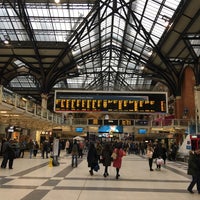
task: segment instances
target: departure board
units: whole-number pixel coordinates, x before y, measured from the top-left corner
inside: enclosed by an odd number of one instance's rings
[[[108,92],[102,91],[71,91],[55,90],[54,109],[55,112],[123,112],[128,113],[132,112],[137,113],[167,113],[167,93],[163,92],[122,92],[117,91],[113,92],[107,91]]]

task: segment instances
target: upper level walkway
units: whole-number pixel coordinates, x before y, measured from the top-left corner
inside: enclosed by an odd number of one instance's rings
[[[57,114],[52,112],[49,110],[44,108],[31,99],[27,99],[5,88],[1,85],[0,86],[0,124],[8,124],[29,128],[36,128],[40,127],[41,129],[48,130],[47,128],[50,127],[57,126],[63,124],[63,119],[61,114]]]
[[[55,199],[62,200],[70,199],[71,200],[114,200],[112,199],[121,200],[145,200],[149,198],[155,200],[163,200],[176,199],[187,200],[191,198],[194,200],[199,200],[199,194],[194,187],[194,194],[188,193],[186,189],[190,182],[190,176],[187,175],[187,163],[167,161],[166,165],[159,171],[155,170],[150,172],[148,165],[148,160],[144,157],[131,154],[124,157],[121,170],[120,171],[120,177],[117,181],[115,178],[115,169],[111,166],[109,169],[109,176],[105,178],[103,176],[104,169],[102,165],[100,165],[100,170],[92,176],[89,173],[89,169],[87,166],[86,156],[79,160],[78,168],[71,168],[71,156],[66,156],[64,151],[63,151],[59,160],[60,165],[52,168],[48,163],[49,159],[42,159],[39,153],[36,158],[29,159],[29,157],[27,153],[24,158],[19,158],[14,161],[13,169],[0,169],[0,191],[1,197],[5,200],[55,200]]]
[[[86,117],[82,118],[73,118],[72,114],[65,118],[64,114],[58,114],[50,111],[37,104],[30,99],[26,99],[23,97],[5,88],[0,85],[0,124],[10,124],[23,127],[36,129],[39,127],[43,130],[48,130],[50,126],[51,128],[58,127],[58,128],[63,127],[61,128],[72,126],[76,127],[77,126],[88,126],[111,125],[116,125],[134,127],[143,127],[154,128],[154,131],[158,130],[162,130],[163,127],[171,129],[170,131],[175,127],[182,128],[186,130],[190,127],[196,128],[198,123],[193,120],[189,119],[174,119],[173,116],[162,116],[159,118],[147,120],[137,119],[126,119],[126,118],[103,120],[105,119],[89,118]]]

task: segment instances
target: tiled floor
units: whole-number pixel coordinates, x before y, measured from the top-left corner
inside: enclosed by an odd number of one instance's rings
[[[186,191],[186,189],[190,181],[190,176],[186,175],[187,165],[168,161],[166,167],[164,167],[159,171],[150,172],[148,166],[148,162],[146,158],[134,155],[129,155],[123,158],[123,163],[120,172],[120,177],[117,181],[115,178],[115,169],[112,167],[109,168],[109,176],[105,178],[103,176],[103,166],[100,164],[100,170],[92,176],[90,176],[86,160],[85,158],[79,160],[79,164],[77,168],[71,168],[71,157],[67,156],[63,153],[59,161],[60,165],[55,167],[49,166],[48,159],[41,159],[39,155],[37,158],[29,159],[28,155],[24,158],[16,159],[12,170],[6,169],[0,169],[0,199],[7,200],[56,200],[54,199],[63,200],[69,199],[70,200],[120,200],[145,200],[149,198],[155,200],[168,200],[179,199],[184,200],[192,198],[192,200],[199,200],[200,196],[194,187],[195,194],[191,194]]]

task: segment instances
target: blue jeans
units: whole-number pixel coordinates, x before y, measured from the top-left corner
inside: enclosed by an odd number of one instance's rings
[[[78,162],[77,161],[77,155],[72,155],[72,167],[77,167]]]

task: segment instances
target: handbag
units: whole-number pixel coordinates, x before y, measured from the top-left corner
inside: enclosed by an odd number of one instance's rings
[[[98,164],[96,164],[93,169],[93,170],[97,172],[100,168]]]
[[[117,159],[117,153],[115,152],[113,152],[111,156],[112,159],[115,160]]]

